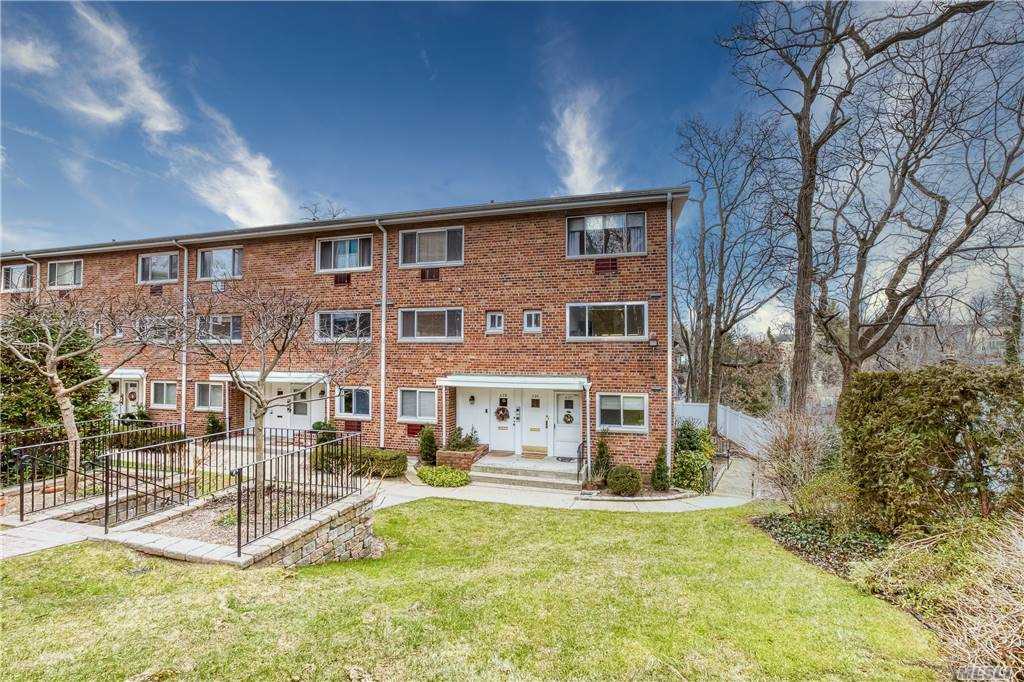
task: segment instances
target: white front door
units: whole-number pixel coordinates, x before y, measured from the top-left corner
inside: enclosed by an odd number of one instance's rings
[[[266,428],[290,428],[290,413],[289,406],[283,399],[289,392],[288,386],[276,384],[268,384],[266,396],[268,400],[275,400],[268,409],[264,421]]]
[[[527,452],[549,454],[550,414],[550,406],[551,392],[543,390],[531,390],[527,389],[523,391],[522,408],[522,451]]]
[[[114,412],[118,416],[138,411],[143,405],[143,398],[140,380],[109,380],[110,397]]]
[[[297,429],[310,429],[312,425],[312,404],[310,398],[311,392],[309,388],[304,388],[305,385],[293,385],[289,388],[289,392],[294,394],[290,402],[291,417],[290,420],[290,428]]]
[[[467,388],[459,387],[457,391],[457,424],[466,435],[475,429],[480,443],[490,445],[490,416],[491,394],[490,389]]]
[[[573,393],[556,393],[555,398],[556,403],[555,416],[554,441],[555,457],[575,457],[579,446],[582,441],[581,435],[580,402],[579,394]]]
[[[490,450],[516,452],[516,433],[518,426],[519,408],[515,399],[515,390],[496,389],[491,391]]]

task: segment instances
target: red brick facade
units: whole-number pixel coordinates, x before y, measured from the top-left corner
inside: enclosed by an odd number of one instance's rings
[[[387,223],[388,279],[384,432],[386,447],[416,450],[418,441],[398,419],[398,388],[435,388],[438,377],[453,374],[585,376],[590,382],[590,432],[596,440],[597,393],[640,393],[648,396],[647,433],[607,433],[614,459],[650,471],[658,448],[665,440],[667,412],[667,208],[664,194],[632,204],[511,213],[489,217],[464,217],[404,225]],[[371,310],[372,332],[369,355],[346,384],[371,388],[371,419],[360,422],[364,443],[376,445],[381,424],[379,363],[383,236],[377,227],[332,228],[319,226],[307,233],[264,237],[239,236],[238,240],[198,244],[199,235],[187,240],[189,292],[209,292],[212,283],[196,280],[198,250],[223,245],[243,247],[243,280],[277,288],[300,287],[324,299],[326,309]],[[568,216],[643,211],[646,215],[646,255],[617,257],[614,269],[592,258],[572,259],[566,257],[566,220]],[[648,336],[640,342],[567,341],[566,304],[584,302],[646,302]],[[195,382],[223,372],[188,355],[186,389],[179,390],[177,411],[149,408],[153,380],[181,381],[181,358],[163,350],[152,350],[126,364],[146,371],[146,406],[153,419],[179,420],[182,399],[190,433],[205,430],[206,413],[194,411]],[[463,226],[463,265],[440,268],[438,281],[423,281],[419,268],[399,267],[399,232],[423,227]],[[88,291],[106,292],[136,287],[139,254],[175,250],[161,246],[50,258],[37,254],[45,281],[46,261],[80,257],[84,259],[83,286]],[[398,310],[422,307],[458,307],[463,309],[463,340],[456,343],[411,343],[398,340]],[[334,275],[316,273],[316,240],[325,236],[372,235],[372,270],[352,272],[346,284],[336,284]],[[442,407],[442,390],[437,388],[437,432],[440,441],[443,414],[447,416],[447,430],[455,426],[456,388],[449,389],[449,403]],[[244,425],[242,393],[229,386],[227,416],[233,429]],[[180,304],[186,259],[180,258],[178,283],[163,285],[160,295]],[[503,311],[506,330],[501,334],[484,334],[487,311]],[[523,332],[523,311],[542,310],[542,331],[538,334]],[[316,372],[309,359],[291,355],[277,371]],[[116,363],[117,350],[110,350],[102,364]],[[334,416],[334,400],[327,400],[329,415]],[[24,261],[7,257],[5,265]]]

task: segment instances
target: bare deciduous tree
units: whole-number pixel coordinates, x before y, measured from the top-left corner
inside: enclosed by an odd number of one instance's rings
[[[860,80],[860,89],[847,100],[852,120],[838,136],[831,177],[821,179],[816,211],[820,217],[815,282],[817,289],[816,318],[835,349],[843,369],[843,385],[870,358],[884,350],[923,298],[955,296],[954,278],[983,253],[1020,244],[1024,220],[1014,214],[1024,186],[1024,61],[1020,37],[1008,29],[995,38],[984,29],[984,16],[974,15],[938,27]]]
[[[345,384],[360,367],[369,353],[370,315],[335,316],[316,327],[313,322],[317,311],[333,308],[305,290],[225,283],[220,292],[189,295],[184,315],[176,318],[176,331],[186,341],[189,355],[222,369],[231,379],[231,383],[249,399],[256,432],[257,456],[264,453],[262,434],[267,413],[274,407],[289,405],[303,393],[309,394],[318,385]],[[268,395],[268,387],[274,372],[295,371],[313,371],[317,376],[293,384],[291,390],[278,395]]]
[[[698,117],[689,119],[679,128],[680,142],[677,155],[701,193],[694,201],[698,209],[697,225],[684,243],[683,275],[688,285],[683,293],[692,332],[684,337],[697,387],[708,403],[708,425],[712,433],[717,433],[717,414],[722,388],[722,369],[728,361],[723,352],[727,335],[778,295],[787,285],[782,249],[785,232],[777,227],[772,203],[773,161],[777,153],[775,127],[741,112],[726,126],[713,126]]]
[[[790,396],[791,410],[799,412],[805,410],[810,382],[813,332],[814,226],[822,176],[828,174],[828,158],[839,134],[853,120],[847,102],[867,78],[898,53],[958,17],[990,11],[991,2],[975,2],[937,5],[923,2],[861,5],[843,2],[821,2],[794,4],[779,2],[768,5],[753,5],[748,16],[720,43],[734,53],[737,76],[758,95],[768,99],[778,115],[792,124],[793,153],[790,157],[793,183],[787,194],[786,215],[796,239],[796,276],[794,298],[794,342]]]
[[[71,395],[105,379],[155,344],[152,334],[153,321],[166,319],[174,310],[164,299],[146,295],[139,291],[99,298],[76,291],[55,291],[45,290],[36,294],[10,297],[0,315],[0,344],[18,360],[34,371],[48,386],[60,410],[62,424],[69,443],[69,458],[65,484],[70,490],[77,486],[77,471],[80,467],[79,434]],[[61,376],[62,365],[71,359],[117,348],[117,359],[99,374],[68,386]]]
[[[333,220],[339,218],[347,213],[347,209],[340,205],[335,203],[332,199],[326,199],[323,201],[313,201],[299,207],[307,213],[307,219],[311,221]]]

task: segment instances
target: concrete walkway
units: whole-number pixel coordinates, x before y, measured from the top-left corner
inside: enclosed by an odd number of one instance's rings
[[[387,507],[425,498],[438,498],[499,503],[558,509],[579,510],[596,510],[634,512],[682,512],[738,506],[751,501],[749,496],[716,494],[675,500],[634,502],[605,501],[593,499],[576,499],[576,492],[475,483],[459,488],[435,488],[401,479],[387,480],[380,484],[377,507]]]
[[[377,508],[390,507],[420,499],[437,498],[498,503],[567,510],[596,510],[630,512],[676,513],[737,506],[750,502],[750,496],[718,494],[665,501],[607,501],[576,498],[576,492],[476,483],[458,488],[433,488],[416,480],[397,479],[382,482],[378,491]],[[104,536],[102,527],[51,519],[45,519],[0,531],[0,560]],[[371,492],[376,483],[363,491]]]

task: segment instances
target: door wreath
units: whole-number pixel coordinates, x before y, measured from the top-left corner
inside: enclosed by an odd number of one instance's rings
[[[563,416],[563,422],[566,424],[572,424],[574,421],[573,415],[570,413],[565,413]]]
[[[507,407],[501,406],[496,409],[494,414],[497,421],[501,422],[506,421],[509,417],[509,411]]]

